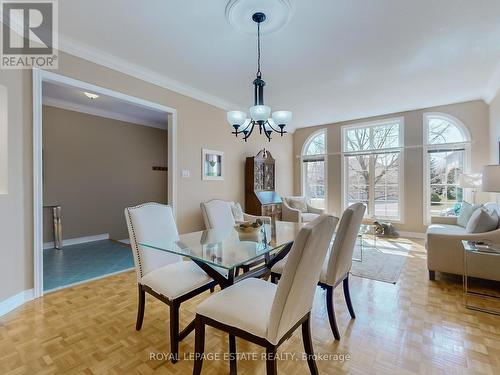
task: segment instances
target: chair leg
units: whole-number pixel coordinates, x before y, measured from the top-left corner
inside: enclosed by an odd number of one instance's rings
[[[175,364],[178,360],[179,354],[179,311],[180,305],[174,302],[170,306],[170,331],[171,353],[171,362]]]
[[[142,285],[138,284],[138,308],[136,325],[136,329],[137,331],[141,330],[143,322],[144,317],[145,303],[145,292],[142,288]]]
[[[230,365],[230,374],[232,375],[236,375],[237,373],[237,358],[236,353],[237,355],[236,344],[236,339],[234,335],[229,334],[229,345]]]
[[[329,320],[329,321],[335,340],[340,340],[340,336],[338,328],[336,321],[333,303],[333,293],[334,289],[331,285],[327,287],[326,301]]]
[[[193,375],[200,375],[202,369],[204,352],[205,338],[205,326],[200,317],[196,315],[195,322],[195,357],[194,362]]]
[[[277,375],[277,370],[276,351],[276,347],[274,346],[270,346],[266,348],[266,374],[269,375]]]
[[[349,285],[348,276],[346,276],[346,277],[343,281],[343,289],[344,295],[349,312],[352,319],[354,319],[356,318],[352,304],[351,298],[350,296]]]
[[[311,337],[310,322],[310,318],[302,323],[302,333],[304,349],[307,356],[307,360],[311,375],[317,375],[319,374],[317,366],[314,357],[314,351]]]
[[[429,270],[429,280],[434,281],[435,281],[435,271]]]

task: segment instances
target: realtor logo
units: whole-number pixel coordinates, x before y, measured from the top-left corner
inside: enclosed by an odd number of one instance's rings
[[[1,2],[2,18],[2,42],[0,67],[4,69],[27,69],[34,68],[57,69],[58,34],[57,0],[41,0],[11,1],[5,0]]]

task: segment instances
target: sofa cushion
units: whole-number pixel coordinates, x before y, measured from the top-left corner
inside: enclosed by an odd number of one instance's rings
[[[498,215],[496,211],[490,211],[487,209],[482,207],[474,212],[471,217],[466,227],[467,233],[483,233],[491,231],[497,229],[499,219]]]
[[[476,210],[482,206],[477,204],[473,205],[467,202],[463,202],[461,206],[460,213],[457,219],[457,224],[465,228],[475,210]]]
[[[300,211],[300,212],[305,213],[307,212],[307,206],[306,202],[304,198],[288,198],[288,202],[289,206]]]
[[[465,228],[462,227],[458,225],[444,224],[433,224],[428,227],[427,232],[428,235],[436,234],[441,235],[439,234],[452,235],[463,235],[467,233]]]

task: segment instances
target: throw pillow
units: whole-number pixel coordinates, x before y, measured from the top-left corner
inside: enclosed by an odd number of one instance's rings
[[[232,213],[236,222],[243,222],[244,220],[244,214],[241,206],[240,203],[236,202],[231,207]]]
[[[497,229],[499,217],[496,211],[492,212],[483,207],[482,207],[474,211],[466,227],[466,232],[471,233],[483,233],[491,231]]]
[[[298,210],[303,213],[306,213],[307,211],[307,206],[304,198],[289,198],[288,200],[290,207],[291,207]]]
[[[476,205],[478,204],[472,205],[467,202],[463,202],[460,211],[460,213],[457,219],[457,224],[462,227],[466,228],[467,225],[472,215],[478,208],[482,207],[482,205]]]

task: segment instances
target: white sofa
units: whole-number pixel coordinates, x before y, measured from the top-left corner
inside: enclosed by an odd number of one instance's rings
[[[282,201],[282,220],[290,222],[305,223],[312,221],[321,215],[325,214],[325,210],[316,208],[309,205],[305,197],[297,196],[292,196],[288,197],[284,197]],[[294,201],[300,201],[303,207],[302,209],[297,209],[294,205]]]
[[[426,238],[427,260],[430,280],[434,280],[436,271],[460,275],[463,275],[464,265],[464,250],[461,240],[485,241],[500,244],[500,228],[489,232],[481,233],[467,233],[464,227],[457,225],[457,217],[433,217],[431,225],[427,228]],[[473,258],[469,258],[468,268],[470,276],[491,280],[495,280],[500,281],[500,256],[495,256],[478,254]],[[488,203],[483,206],[490,210],[495,210],[500,214],[500,207],[494,203]]]

